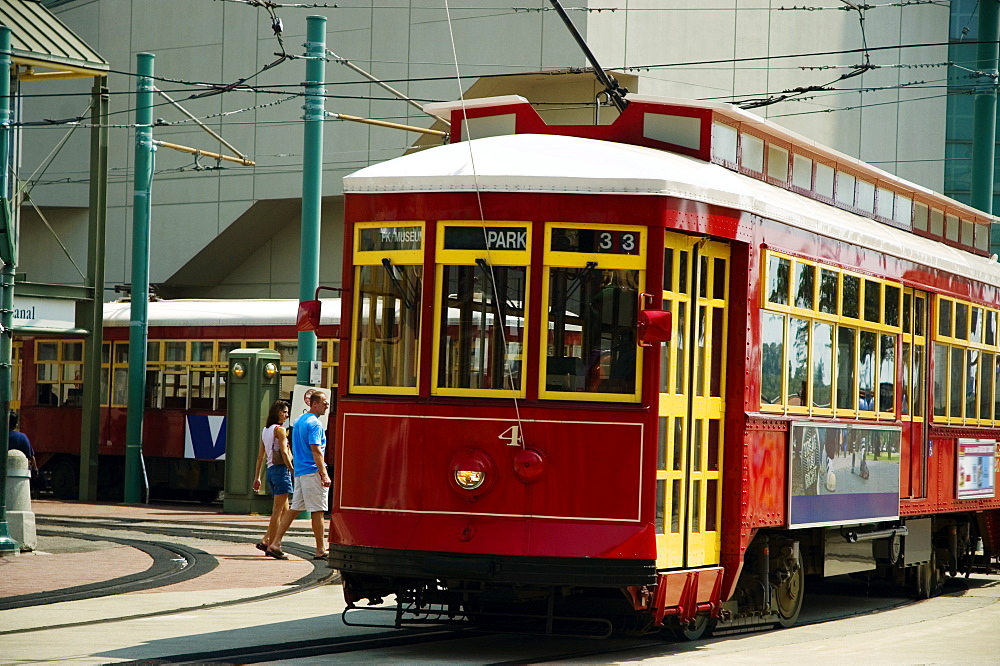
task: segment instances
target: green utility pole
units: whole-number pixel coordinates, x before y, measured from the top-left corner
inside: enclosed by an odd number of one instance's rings
[[[307,20],[306,65],[304,131],[303,179],[300,248],[300,302],[313,300],[319,283],[320,231],[322,192],[323,125],[325,114],[325,90],[322,85],[325,77],[326,39],[326,16],[308,16]],[[298,336],[297,361],[297,383],[311,385],[310,370],[312,363],[316,358],[317,336],[315,331],[299,331]]]
[[[131,285],[131,299],[128,362],[129,368],[126,434],[125,485],[124,499],[126,503],[140,503],[145,486],[142,453],[142,429],[145,393],[145,373],[147,361],[149,261],[149,245],[151,210],[151,188],[153,176],[152,109],[154,87],[152,82],[154,55],[140,52],[137,57],[135,156]]]
[[[996,0],[983,0],[980,4],[977,56],[978,60],[977,68],[983,80],[977,84],[974,105],[971,205],[985,213],[993,213],[993,194],[997,107],[998,41],[1000,37],[1000,2]],[[1000,230],[994,224],[991,233],[991,251],[995,253],[1000,242]]]
[[[11,112],[11,30],[5,26],[0,26],[0,210],[3,238],[0,238],[0,259],[4,263],[0,273],[0,403],[3,409],[3,419],[6,421],[11,396],[12,360],[13,294],[17,254],[16,230],[8,174],[12,141]],[[16,553],[20,550],[20,544],[10,537],[7,520],[6,499],[7,454],[9,446],[9,434],[6,422],[0,424],[0,451],[3,455],[0,461],[0,555]]]

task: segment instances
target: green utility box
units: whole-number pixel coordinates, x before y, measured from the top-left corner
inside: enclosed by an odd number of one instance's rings
[[[271,495],[258,495],[252,488],[261,435],[271,404],[280,397],[280,353],[269,349],[238,349],[230,352],[227,387],[226,443],[224,496],[223,511],[227,513],[270,513],[273,501]]]

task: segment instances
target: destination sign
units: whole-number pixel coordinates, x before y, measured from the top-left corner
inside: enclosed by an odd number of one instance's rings
[[[551,243],[551,250],[561,252],[631,255],[639,255],[641,234],[633,231],[580,229],[556,228],[552,230]]]
[[[364,252],[370,251],[421,250],[422,237],[421,228],[414,226],[407,226],[403,227],[393,227],[365,228],[360,230],[358,250]]]
[[[512,227],[446,227],[444,237],[444,250],[494,250],[523,251],[527,250],[527,229]]]

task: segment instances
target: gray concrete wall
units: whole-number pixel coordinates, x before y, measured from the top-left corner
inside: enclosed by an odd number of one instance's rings
[[[156,75],[176,80],[156,84],[258,163],[254,168],[228,164],[219,170],[199,170],[193,157],[161,148],[156,155],[150,279],[184,296],[294,296],[296,292],[302,149],[301,98],[289,98],[304,78],[304,60],[289,60],[249,80],[259,90],[185,99],[202,90],[194,82],[232,82],[261,70],[280,49],[265,11],[236,2],[173,1],[78,0],[56,5],[52,11],[111,62],[112,122],[123,126],[111,129],[107,283],[129,281],[132,203],[133,121],[135,54],[154,52]],[[766,96],[792,87],[827,83],[847,70],[805,71],[803,65],[850,65],[862,62],[862,54],[645,69],[649,65],[845,50],[862,46],[857,14],[844,11],[780,11],[781,3],[758,0],[718,0],[708,9],[701,0],[579,1],[568,4],[620,11],[570,12],[604,66],[626,72],[630,88],[646,94],[724,100]],[[287,53],[301,54],[307,14],[328,15],[328,47],[421,101],[454,99],[480,76],[580,67],[587,63],[554,11],[514,11],[513,6],[548,9],[548,1],[451,1],[451,25],[440,2],[396,0],[365,8],[313,9],[279,8]],[[914,88],[858,93],[857,89],[891,86],[945,72],[884,67],[836,85],[849,91],[764,107],[756,111],[793,130],[937,190],[942,188],[945,96],[916,102],[928,92]],[[341,178],[358,168],[403,154],[419,137],[409,133],[331,121],[325,127],[322,283],[336,285],[340,281]],[[86,210],[88,130],[78,128],[31,192],[84,266]],[[335,62],[326,64],[330,111],[429,126],[432,120]],[[868,46],[947,41],[948,8],[919,5],[869,10],[866,23]],[[589,77],[480,78],[472,93],[478,96],[517,92],[536,102],[589,102],[598,88]],[[35,213],[25,212],[20,272],[37,281],[77,282],[72,264],[58,259],[50,233]],[[90,81],[24,85],[24,120],[80,116],[87,106]],[[156,139],[214,151],[221,146],[165,103],[153,112],[167,124],[154,129]],[[25,128],[21,176],[31,175],[69,128],[62,126]],[[872,51],[873,64],[945,62],[946,48]],[[563,112],[546,106],[549,121],[588,122],[593,112],[582,107]],[[460,73],[468,79],[456,82],[452,35]],[[199,166],[215,167],[214,161],[202,158]]]

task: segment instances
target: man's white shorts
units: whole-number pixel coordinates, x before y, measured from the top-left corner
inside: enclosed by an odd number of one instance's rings
[[[323,486],[321,477],[318,472],[294,477],[294,485],[290,507],[293,511],[324,512],[328,510],[328,498],[330,488]]]

